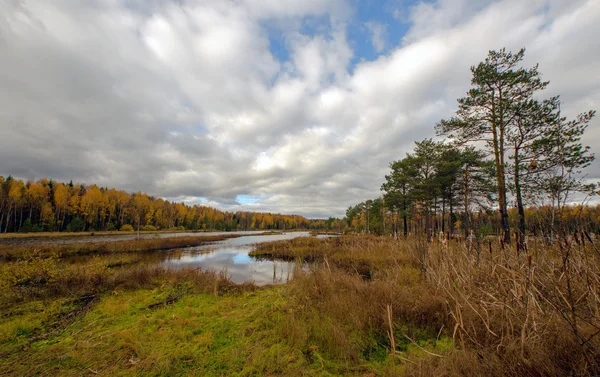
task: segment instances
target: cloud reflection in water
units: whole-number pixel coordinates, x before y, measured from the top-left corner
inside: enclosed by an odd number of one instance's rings
[[[168,253],[162,263],[162,267],[175,268],[192,268],[199,267],[203,269],[225,273],[234,283],[253,282],[259,285],[284,283],[293,277],[294,262],[265,260],[252,257],[247,254],[253,249],[251,245],[260,242],[288,239],[304,236],[308,236],[308,231],[265,236],[249,236],[221,241],[208,245],[183,249],[176,253]]]

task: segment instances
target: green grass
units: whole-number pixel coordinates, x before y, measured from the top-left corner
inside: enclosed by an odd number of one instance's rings
[[[107,375],[177,375],[187,373],[199,375],[222,375],[226,372],[239,375],[252,375],[252,371],[262,373],[267,368],[283,368],[288,362],[283,359],[287,350],[282,346],[279,353],[272,354],[272,360],[262,360],[264,348],[276,339],[269,328],[265,328],[264,316],[277,301],[277,290],[265,291],[221,298],[205,294],[186,296],[175,303],[153,310],[147,306],[166,297],[168,292],[160,289],[129,292],[105,297],[92,310],[54,339],[38,341],[32,344],[28,357],[30,361],[26,367],[19,362],[20,356],[9,362],[8,374],[79,375],[91,370]],[[277,344],[268,348],[277,349]]]
[[[267,376],[272,375],[301,376],[363,375],[370,372],[382,372],[390,367],[389,353],[382,347],[376,348],[362,360],[352,362],[327,357],[327,353],[318,346],[305,342],[295,343],[285,336],[293,324],[294,308],[286,296],[288,292],[285,287],[271,287],[254,291],[218,296],[210,294],[197,294],[186,284],[175,287],[107,293],[93,307],[67,326],[32,342],[27,341],[45,322],[49,323],[63,308],[64,302],[56,301],[50,306],[41,301],[27,303],[18,308],[25,313],[2,321],[0,329],[3,358],[0,364],[0,371],[3,375],[76,376],[91,374],[118,376],[140,375],[159,376],[186,375],[209,376]],[[150,305],[164,300],[177,291],[186,293],[175,303],[150,310]],[[409,354],[423,352],[406,344],[404,352]]]

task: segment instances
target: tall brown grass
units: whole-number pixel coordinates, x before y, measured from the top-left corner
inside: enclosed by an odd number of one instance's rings
[[[445,240],[428,245],[424,258],[427,281],[445,300],[450,314],[451,334],[460,351],[455,358],[464,358],[464,362],[454,360],[439,364],[444,369],[451,364],[468,364],[487,375],[518,375],[522,376],[565,375],[598,375],[600,370],[600,255],[595,244],[577,234],[561,239],[552,245],[532,240],[527,253],[518,253],[515,247],[505,245],[494,239],[487,239],[484,246]],[[418,254],[417,247],[411,247],[413,255]]]
[[[391,348],[389,315],[393,317],[392,322],[397,348],[402,348],[402,341],[415,344],[414,339],[450,337],[454,345],[453,351],[438,355],[433,348],[423,358],[404,360],[403,372],[409,375],[563,376],[568,375],[592,376],[600,373],[600,256],[597,246],[591,243],[591,238],[578,234],[562,239],[553,246],[531,240],[527,253],[518,254],[515,247],[502,244],[495,239],[480,240],[478,244],[441,238],[431,243],[415,238],[395,240],[388,237],[355,236],[324,240],[299,239],[259,245],[254,253],[258,254],[301,259],[316,262],[309,273],[299,271],[290,286],[294,299],[294,316],[285,335],[300,342],[314,343],[332,357],[358,360],[377,346],[372,341]],[[392,368],[390,374],[401,373]]]
[[[308,358],[321,357],[325,360],[336,360],[339,365],[359,366],[366,360],[373,362],[384,362],[395,338],[395,351],[406,351],[411,341],[429,341],[429,348],[435,350],[437,346],[437,336],[447,320],[444,302],[429,289],[416,263],[404,245],[382,237],[349,236],[332,239],[322,240],[304,238],[257,245],[253,254],[292,258],[311,262],[308,268],[301,268],[302,263],[296,263],[297,269],[286,290],[290,305],[287,318],[281,333],[293,346],[306,348],[305,352]],[[356,374],[357,369],[337,370],[341,374]],[[397,369],[392,364],[390,374]]]

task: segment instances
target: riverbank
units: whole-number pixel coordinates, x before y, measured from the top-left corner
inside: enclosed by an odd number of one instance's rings
[[[62,244],[112,242],[117,242],[144,239],[187,237],[203,237],[239,235],[262,235],[279,234],[283,231],[268,230],[263,231],[234,231],[230,232],[222,231],[179,231],[175,232],[169,231],[161,231],[133,232],[68,233],[12,233],[3,234],[4,237],[0,237],[0,245],[26,245],[53,244],[57,245]],[[288,233],[298,231],[288,231]]]
[[[0,259],[7,260],[11,260],[35,257],[37,256],[48,257],[52,256],[62,258],[77,255],[106,254],[111,253],[132,253],[157,250],[164,250],[202,245],[207,243],[219,241],[231,238],[237,238],[243,236],[239,234],[225,234],[216,236],[195,236],[164,238],[156,238],[103,242],[96,242],[65,244],[39,243],[35,245],[27,244],[22,245],[8,244],[0,244]]]
[[[22,243],[0,242],[0,260],[11,260],[36,256],[52,256],[65,257],[78,255],[80,256],[94,254],[121,253],[131,253],[172,249],[197,246],[205,244],[249,235],[256,236],[264,236],[282,234],[282,232],[266,231],[249,233],[243,232],[232,233],[208,234],[189,235],[185,234],[169,237],[166,233],[162,237],[123,239],[106,240],[102,238],[79,240],[82,242],[71,242],[67,243],[55,242],[53,238],[38,238],[36,243],[26,242]]]
[[[13,233],[15,232],[7,233],[0,233],[0,240],[23,239],[33,238],[31,239],[49,238],[83,237],[106,236],[116,236],[137,234],[137,231],[103,231],[81,232],[31,232]],[[189,233],[202,233],[202,231],[172,230],[165,230],[143,231],[141,229],[140,234],[166,234]]]

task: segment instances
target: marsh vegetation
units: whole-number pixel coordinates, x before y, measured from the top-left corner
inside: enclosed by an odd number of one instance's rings
[[[194,375],[447,375],[452,376],[467,375],[592,375],[598,371],[600,291],[599,256],[597,246],[577,234],[551,247],[541,243],[532,246],[526,256],[492,237],[479,249],[461,240],[437,239],[431,242],[413,236],[406,239],[360,235],[323,239],[308,237],[258,244],[252,254],[309,262],[309,268],[296,268],[293,280],[284,285],[259,287],[249,283],[235,285],[221,273],[196,269],[167,269],[136,259],[136,253],[111,253],[89,258],[85,263],[70,264],[59,255],[40,254],[1,263],[2,293],[0,335],[3,375],[79,375],[83,374],[122,375],[168,375],[184,373]]]

